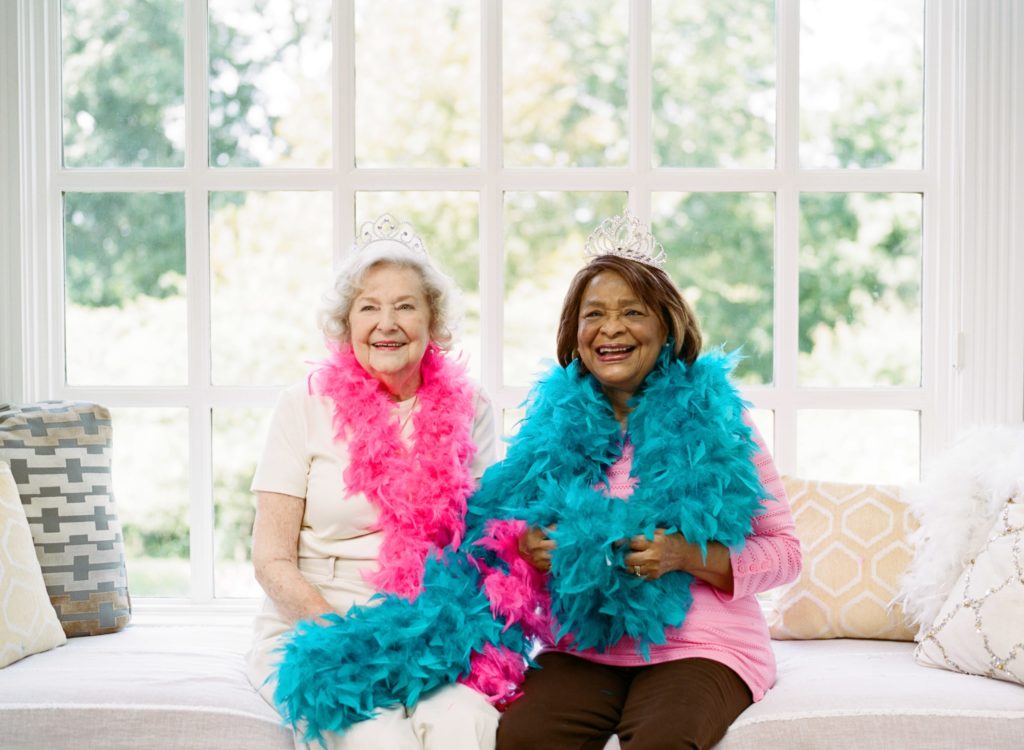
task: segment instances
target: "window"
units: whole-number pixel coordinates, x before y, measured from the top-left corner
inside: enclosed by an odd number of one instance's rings
[[[669,269],[698,311],[709,344],[743,349],[736,374],[783,471],[833,479],[901,482],[913,479],[948,425],[948,306],[941,295],[953,259],[937,230],[943,193],[939,119],[939,40],[952,22],[926,0],[707,0],[685,3],[668,0],[266,0],[48,0],[26,6],[22,29],[60,42],[33,55],[50,74],[31,79],[56,118],[33,111],[22,116],[48,133],[27,156],[47,186],[28,222],[46,260],[30,260],[26,330],[53,336],[34,356],[36,393],[100,401],[114,409],[117,492],[135,595],[208,601],[256,594],[247,563],[253,510],[248,485],[278,388],[301,377],[321,349],[315,309],[359,223],[386,211],[411,221],[466,294],[463,349],[510,430],[531,381],[553,354],[556,313],[590,228],[627,206],[649,221],[671,257]]]

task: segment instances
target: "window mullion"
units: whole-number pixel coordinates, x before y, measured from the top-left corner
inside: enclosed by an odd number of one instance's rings
[[[946,447],[951,436],[954,399],[938,397],[951,392],[955,375],[960,303],[955,284],[955,262],[959,254],[960,219],[956,209],[960,201],[959,186],[962,173],[963,92],[958,65],[960,30],[959,13],[953,4],[936,0],[927,0],[925,16],[924,174],[926,182],[923,199],[922,286],[922,359],[921,386],[926,403],[921,416],[921,463]]]
[[[502,408],[508,406],[502,397],[504,321],[503,316],[504,286],[503,197],[505,171],[502,162],[503,131],[502,120],[503,65],[502,0],[483,0],[481,7],[481,106],[479,194],[479,261],[481,313],[481,369],[482,385],[495,401],[496,418],[500,427]]]
[[[798,184],[799,106],[799,0],[778,0],[776,8],[777,82],[776,121],[776,166],[777,178],[774,265],[774,335],[773,382],[776,396],[774,448],[775,459],[783,472],[795,473],[797,463],[796,402],[799,313],[799,188]]]
[[[652,39],[651,31],[652,15],[651,0],[638,0],[630,3],[628,97],[630,132],[630,172],[628,180],[629,200],[631,210],[645,221],[650,222],[651,202],[650,178],[653,172],[652,153],[652,86],[651,75],[652,55],[651,51]]]
[[[334,240],[333,261],[336,270],[349,251],[356,231],[354,209],[359,172],[356,168],[355,153],[356,138],[355,125],[355,0],[336,0],[333,7],[332,22],[332,68],[333,166],[332,170],[334,218],[332,227]]]
[[[188,330],[188,396],[190,528],[189,538],[192,600],[200,602],[211,601],[214,595],[213,576],[214,554],[213,550],[212,443],[212,423],[210,402],[211,374],[211,313],[209,259],[209,188],[207,179],[210,172],[208,138],[208,18],[206,0],[187,0],[185,7],[185,98],[186,114],[185,185],[187,322]]]

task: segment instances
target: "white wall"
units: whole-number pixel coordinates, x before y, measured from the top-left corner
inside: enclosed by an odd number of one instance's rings
[[[1024,3],[1019,0],[993,0],[966,2],[955,3],[962,12],[960,40],[962,69],[959,117],[951,126],[962,128],[960,161],[962,169],[957,210],[960,218],[959,255],[959,313],[961,352],[954,390],[952,423],[961,429],[977,423],[1024,420],[1024,219],[1024,88]]]

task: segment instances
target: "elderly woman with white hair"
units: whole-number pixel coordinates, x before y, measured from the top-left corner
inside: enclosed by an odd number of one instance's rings
[[[460,541],[465,529],[466,503],[482,473],[495,458],[494,414],[488,398],[468,380],[463,367],[446,354],[452,342],[454,283],[432,264],[414,229],[385,215],[362,226],[357,244],[338,275],[322,318],[330,356],[300,383],[284,390],[276,406],[265,447],[251,487],[259,500],[253,534],[253,565],[267,599],[255,621],[255,640],[246,662],[250,681],[272,706],[281,647],[298,622],[340,615],[382,593],[415,598],[421,588],[425,559],[431,549]],[[389,708],[339,734],[327,734],[322,740],[331,748],[446,749],[493,748],[498,713],[480,693],[457,683],[432,692],[414,705]],[[305,739],[296,733],[297,747]]]

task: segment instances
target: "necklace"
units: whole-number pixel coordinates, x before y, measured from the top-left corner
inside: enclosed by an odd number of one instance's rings
[[[414,396],[408,410],[404,416],[400,416],[399,425],[399,434],[404,437],[406,432],[406,429],[417,407],[419,395],[418,391]],[[399,414],[401,414],[401,407],[399,407]]]

